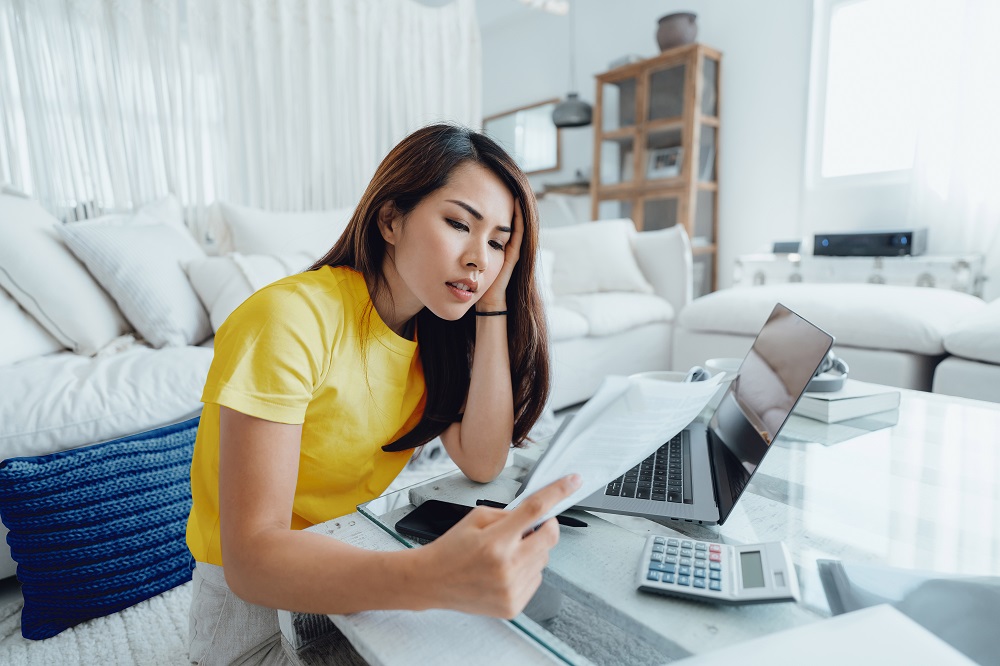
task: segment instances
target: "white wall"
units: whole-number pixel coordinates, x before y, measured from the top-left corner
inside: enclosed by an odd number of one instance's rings
[[[655,39],[658,18],[673,11],[689,10],[698,13],[699,41],[723,52],[720,158],[719,286],[731,285],[733,261],[740,254],[768,249],[774,240],[796,239],[813,232],[801,221],[812,7],[806,0],[759,0],[755,2],[614,0],[574,0],[572,11],[576,11],[576,83],[582,97],[593,104],[595,97],[594,75],[607,70],[609,62],[628,53],[650,58],[659,52]],[[515,0],[479,0],[481,18],[487,19],[483,27],[483,111],[489,115],[548,98],[564,96],[568,89],[568,19],[530,10],[507,11],[505,18],[490,21],[492,9],[483,7],[485,2],[515,4]],[[531,178],[537,189],[543,183],[571,181],[575,168],[592,167],[592,127],[563,129],[563,170]]]

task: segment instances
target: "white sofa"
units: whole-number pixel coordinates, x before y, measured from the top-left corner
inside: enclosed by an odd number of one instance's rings
[[[726,289],[695,300],[680,313],[674,335],[673,368],[682,369],[711,357],[743,357],[774,303],[783,303],[837,337],[835,349],[850,365],[852,377],[877,383],[1000,402],[1000,313],[1000,302],[988,304],[973,296],[944,289],[866,284],[806,284],[802,283]]]
[[[676,315],[691,299],[691,248],[683,228],[677,227],[651,232],[637,233],[630,219],[583,223],[542,229],[540,235],[542,254],[543,291],[549,320],[552,360],[552,387],[549,406],[558,409],[589,399],[606,375],[669,369],[672,330]]]
[[[274,213],[223,204],[212,209],[214,250],[226,256],[211,256],[184,227],[181,208],[173,197],[154,202],[133,213],[62,225],[33,200],[3,194],[0,207],[0,458],[52,454],[181,421],[200,411],[200,395],[211,359],[211,336],[229,313],[257,288],[307,266],[330,247],[345,227],[350,210],[307,213]],[[550,305],[553,357],[552,406],[559,407],[588,399],[605,374],[668,368],[673,315],[690,299],[690,248],[680,229],[637,235],[630,221],[589,224],[543,236],[547,247],[546,300]],[[5,540],[0,547],[0,579],[15,573]],[[591,256],[573,256],[590,248]]]

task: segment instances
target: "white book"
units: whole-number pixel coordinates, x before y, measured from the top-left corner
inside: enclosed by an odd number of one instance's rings
[[[842,390],[831,392],[805,392],[793,413],[829,423],[834,423],[842,421],[898,408],[900,401],[900,391],[894,388],[852,380],[848,380]]]

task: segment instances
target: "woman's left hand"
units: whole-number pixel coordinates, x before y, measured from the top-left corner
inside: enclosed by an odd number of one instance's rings
[[[501,311],[507,309],[506,296],[506,290],[513,272],[514,267],[519,259],[524,227],[521,203],[515,199],[511,235],[504,249],[504,262],[496,278],[493,283],[476,305],[477,309],[481,311]]]

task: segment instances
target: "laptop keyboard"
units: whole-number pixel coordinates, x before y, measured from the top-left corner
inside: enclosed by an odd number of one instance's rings
[[[605,495],[612,496],[691,504],[693,497],[690,486],[690,444],[680,433],[636,466],[607,485]]]

